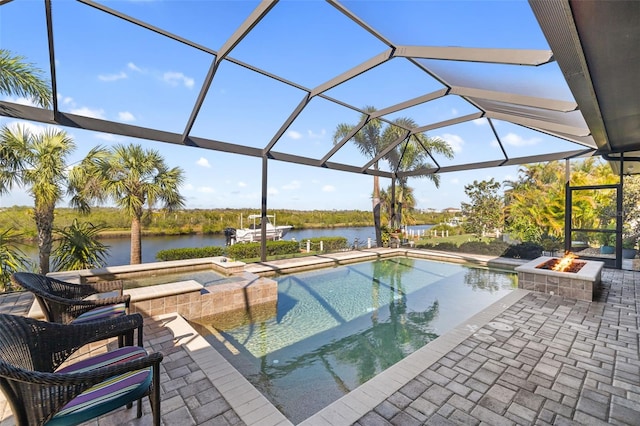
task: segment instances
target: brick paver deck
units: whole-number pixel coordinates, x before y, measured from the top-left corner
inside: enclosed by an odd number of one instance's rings
[[[638,288],[640,273],[605,270],[603,292],[591,303],[531,292],[494,319],[496,327],[487,325],[432,365],[357,422],[362,425],[467,424],[515,425],[540,424],[573,425],[640,424],[640,360],[638,352]]]
[[[354,422],[359,425],[476,424],[499,425],[526,424],[582,425],[640,424],[640,359],[638,351],[638,313],[640,273],[605,269],[603,273],[603,289],[592,303],[530,292],[505,309],[441,356],[433,356],[433,361],[395,391],[386,396],[370,395],[358,402],[364,414]],[[246,383],[224,365],[224,360],[179,318],[172,316],[147,320],[145,327],[146,347],[166,354],[162,366],[162,422],[166,425],[288,424],[265,404],[264,399],[247,390]],[[134,410],[121,409],[92,423],[102,425],[145,425],[150,423],[151,415],[136,420]],[[303,422],[310,425],[353,424],[338,412],[328,415],[331,406]],[[12,424],[12,416],[4,401],[0,401],[1,426]],[[10,303],[2,302],[0,310],[5,312]],[[147,414],[150,408],[146,400],[143,408]]]

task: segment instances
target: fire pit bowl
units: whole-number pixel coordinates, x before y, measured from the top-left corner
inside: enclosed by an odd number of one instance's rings
[[[583,300],[592,301],[594,289],[601,283],[601,273],[605,262],[579,259],[573,259],[569,267],[569,271],[557,271],[547,268],[559,262],[561,259],[546,256],[542,256],[514,269],[518,274],[518,288]]]

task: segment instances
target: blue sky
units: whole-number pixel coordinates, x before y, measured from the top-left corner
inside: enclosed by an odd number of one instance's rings
[[[69,1],[53,1],[59,109],[68,112],[182,134],[213,56],[114,18],[85,5]],[[281,1],[230,54],[231,58],[253,65],[311,89],[386,50],[386,46],[325,2],[313,1]],[[344,1],[344,5],[396,44],[504,48],[549,49],[526,1],[375,1]],[[303,97],[304,92],[224,60],[192,130],[192,135],[259,148],[265,147]],[[182,192],[189,208],[260,208],[261,159],[72,129],[66,129],[79,146],[70,161],[78,161],[92,146],[134,142],[161,151],[170,166],[181,166],[187,175]],[[312,209],[371,209],[372,177],[269,160],[268,172],[269,208]],[[119,1],[101,3],[217,51],[257,5],[257,1]],[[556,63],[530,70],[512,66],[420,60],[453,83],[572,101]],[[360,107],[371,105],[379,109],[437,90],[443,86],[403,58],[396,58],[326,92],[330,96]],[[314,98],[275,146],[274,150],[319,159],[333,147],[332,134],[339,123],[357,124],[360,114],[321,98]],[[49,74],[45,19],[42,1],[16,0],[0,7],[0,47],[22,55]],[[439,190],[427,179],[410,179],[419,208],[457,207],[465,200],[464,184],[492,177],[499,181],[516,178],[517,166],[442,174]],[[485,118],[458,125],[436,129],[428,133],[445,139],[454,148],[455,159],[436,158],[442,166],[503,158]],[[574,144],[501,121],[493,121],[510,157],[539,154],[560,146],[575,150]],[[387,118],[412,117],[421,125],[470,114],[478,110],[458,97],[449,96],[392,114]],[[368,160],[348,143],[330,161],[362,165]],[[32,204],[31,199],[20,188],[0,199],[0,206]],[[9,101],[29,104],[28,100],[4,97]],[[0,117],[0,125],[15,123]],[[380,180],[383,188],[391,183],[386,179]],[[41,124],[27,123],[37,129]]]

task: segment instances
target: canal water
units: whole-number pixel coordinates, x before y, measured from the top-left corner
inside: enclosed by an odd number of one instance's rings
[[[176,248],[190,248],[225,245],[225,237],[221,235],[182,235],[178,236],[143,236],[142,241],[142,263],[155,262],[158,251]],[[371,237],[372,245],[375,245],[375,233],[373,227],[342,227],[338,228],[290,230],[283,239],[288,240],[304,241],[309,238],[342,236],[347,239],[349,246],[352,246],[357,238],[360,247],[367,247],[367,239]],[[112,238],[100,240],[109,247],[109,253],[107,257],[107,266],[128,265],[130,258],[130,240],[128,236],[123,238]],[[410,232],[421,233],[431,228],[432,224],[407,227]],[[26,254],[37,262],[37,248],[31,246],[22,249]]]

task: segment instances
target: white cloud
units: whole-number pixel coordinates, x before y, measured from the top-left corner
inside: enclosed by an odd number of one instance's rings
[[[191,184],[189,183],[183,186],[184,189],[190,191],[194,189],[194,186]]]
[[[298,189],[302,186],[301,185],[300,181],[294,180],[287,184],[283,185],[283,187],[282,188],[286,190],[293,190]]]
[[[24,121],[17,121],[7,124],[7,127],[16,132],[20,129],[18,128],[23,129],[32,134],[37,135],[44,133],[47,129],[52,127],[57,129],[57,127],[49,126],[44,126]]]
[[[128,75],[123,71],[119,72],[121,73],[113,74],[104,74],[98,75],[98,79],[105,82],[110,82],[128,78]]]
[[[240,180],[237,184],[237,186],[242,188],[247,187],[247,184],[245,182],[241,181]]]
[[[458,110],[456,108],[452,108],[451,112],[454,116],[458,115]]]
[[[452,178],[450,181],[450,183],[455,184],[459,184],[460,182],[458,178]]]
[[[211,168],[211,166],[209,162],[206,158],[202,157],[200,157],[196,162],[197,165],[202,167]]]
[[[130,122],[134,121],[136,120],[135,116],[131,113],[127,111],[123,111],[118,113],[118,116],[121,121]]]
[[[302,134],[298,132],[293,130],[290,130],[287,132],[287,136],[292,139],[297,140],[301,139],[302,138]]]
[[[484,126],[488,124],[488,121],[484,118],[477,118],[479,119],[472,120],[472,123],[478,126]]]
[[[215,189],[211,187],[201,186],[203,187],[198,187],[197,191],[202,193],[206,193],[210,194],[211,193],[215,193]]]
[[[461,152],[465,143],[463,139],[458,135],[452,134],[447,133],[439,137],[442,139],[446,141],[451,147],[454,152]]]
[[[490,142],[490,146],[495,148],[499,148],[500,146],[497,140],[496,141],[495,139]]]
[[[177,85],[182,84],[188,88],[192,88],[194,85],[194,79],[186,76],[180,72],[165,72],[162,77],[162,80],[170,85],[175,86],[179,86]]]
[[[272,196],[278,195],[279,193],[279,192],[276,188],[272,187],[269,187],[267,191],[267,195]]]
[[[311,129],[307,131],[308,135],[311,139],[320,139],[324,138],[326,134],[326,130],[324,129],[320,129],[322,130],[318,133],[314,133]]]
[[[67,106],[75,106],[75,102],[74,102],[73,98],[67,96],[63,96],[59,94],[58,97],[58,102],[63,105]]]
[[[129,62],[127,65],[128,68],[134,71],[139,72],[143,72],[142,69],[141,69],[132,62]]]
[[[21,105],[36,107],[37,107],[41,106],[37,104],[30,99],[22,97],[17,97],[15,98],[9,97],[4,99],[7,101]]]
[[[79,108],[73,109],[72,108],[71,113],[88,117],[100,119],[105,119],[105,113],[103,109],[98,109],[94,110],[87,107],[81,107],[83,108]]]
[[[110,142],[114,142],[121,141],[124,139],[120,137],[112,134],[102,133],[96,133],[95,138]]]
[[[534,137],[526,139],[521,136],[514,133],[509,133],[502,139],[506,144],[514,146],[529,146],[538,144],[541,140],[540,138]]]
[[[325,185],[322,187],[322,191],[325,192],[334,192],[336,188],[332,185]]]

